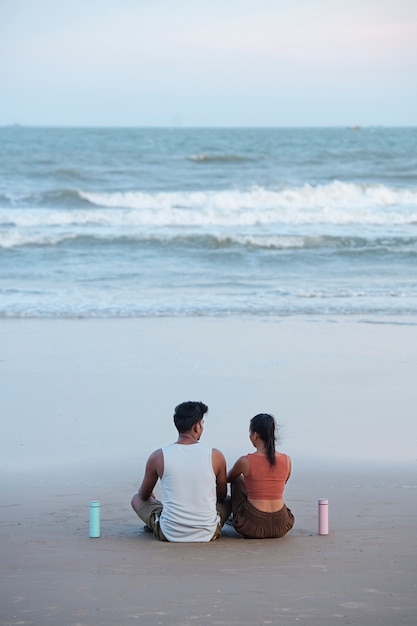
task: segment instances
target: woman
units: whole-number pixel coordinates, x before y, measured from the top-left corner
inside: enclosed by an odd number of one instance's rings
[[[275,432],[276,424],[273,416],[268,414],[259,414],[251,419],[249,437],[257,452],[240,457],[228,473],[228,480],[231,484],[233,523],[234,529],[246,538],[259,538],[282,537],[294,526],[294,516],[284,503],[283,497],[285,485],[291,474],[291,459],[286,455],[275,451],[276,437]]]

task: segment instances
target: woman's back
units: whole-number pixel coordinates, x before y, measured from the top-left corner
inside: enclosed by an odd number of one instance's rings
[[[275,452],[275,464],[271,465],[266,455],[257,453],[247,454],[247,458],[249,465],[249,472],[244,474],[244,479],[248,500],[259,510],[267,512],[271,512],[280,510],[284,503],[283,496],[286,482],[290,473],[290,458],[285,454]]]

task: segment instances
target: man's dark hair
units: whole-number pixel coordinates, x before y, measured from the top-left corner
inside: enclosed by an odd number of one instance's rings
[[[208,410],[208,407],[202,402],[187,401],[180,404],[175,408],[174,421],[176,427],[179,433],[184,433],[190,430],[193,426],[195,424],[201,421]]]

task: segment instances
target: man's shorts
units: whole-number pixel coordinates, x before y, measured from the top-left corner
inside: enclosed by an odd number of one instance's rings
[[[148,501],[142,501],[137,510],[137,514],[152,531],[155,537],[161,541],[168,541],[164,535],[160,526],[159,519],[163,509],[163,506],[161,502],[157,500],[150,500]],[[212,541],[216,539],[220,536],[222,527],[228,518],[231,512],[231,504],[229,500],[217,504],[217,509],[220,519],[215,532],[211,540]]]
[[[154,536],[161,541],[168,541],[164,535],[160,527],[159,520],[161,514],[163,509],[163,506],[161,502],[157,500],[149,500],[147,501],[142,501],[137,510],[137,514],[148,527],[152,529]]]

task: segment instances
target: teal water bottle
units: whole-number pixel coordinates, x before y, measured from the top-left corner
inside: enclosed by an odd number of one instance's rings
[[[90,524],[90,529],[89,536],[92,538],[96,538],[100,537],[100,501],[90,501],[90,519],[89,517]]]

